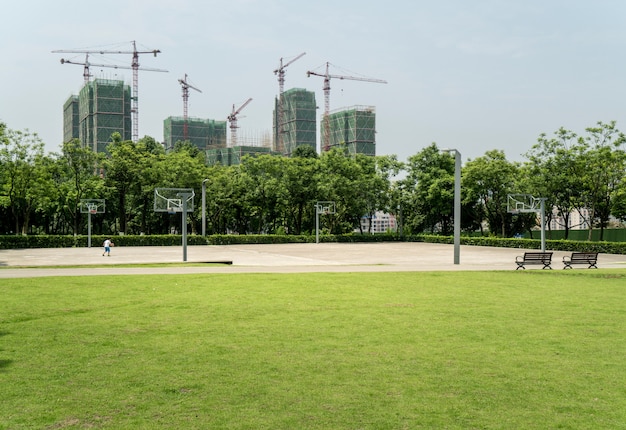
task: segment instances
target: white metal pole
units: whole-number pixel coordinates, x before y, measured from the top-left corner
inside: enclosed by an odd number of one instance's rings
[[[461,220],[461,155],[459,151],[455,149],[455,178],[454,201],[454,264],[460,264],[460,242]]]
[[[91,248],[92,244],[91,239],[91,233],[92,229],[91,224],[91,211],[89,211],[88,214],[88,248]]]
[[[183,201],[182,216],[182,234],[183,256],[183,261],[186,262],[187,260],[187,224],[186,220],[187,208],[187,195],[184,195]]]
[[[186,262],[187,260],[187,215],[188,207],[187,203],[189,198],[193,197],[193,193],[180,193],[179,195],[183,201],[182,202],[182,235],[183,257],[183,261]]]
[[[541,198],[540,203],[540,208],[541,214],[540,212],[541,220],[541,248],[542,252],[546,252],[545,233],[545,198]]]
[[[206,236],[206,183],[209,179],[204,179],[202,182],[202,237]]]
[[[315,205],[316,223],[316,244],[319,243],[319,205],[317,202]]]

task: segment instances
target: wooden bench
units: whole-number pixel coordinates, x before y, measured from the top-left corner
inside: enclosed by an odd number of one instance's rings
[[[551,265],[552,252],[527,252],[522,256],[516,256],[516,262],[517,266],[516,270],[521,269],[519,268],[525,269],[525,265],[543,265],[542,269],[552,269],[550,265]]]
[[[584,264],[588,265],[588,268],[597,268],[597,262],[598,252],[572,252],[571,256],[563,256],[564,269],[573,269],[572,265],[579,264]]]

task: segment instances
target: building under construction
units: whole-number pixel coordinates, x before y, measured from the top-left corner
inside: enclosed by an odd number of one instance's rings
[[[316,108],[315,93],[301,88],[294,88],[283,92],[281,99],[276,99],[274,113],[274,142],[273,147],[275,151],[289,157],[298,146],[309,146],[316,150]],[[282,101],[282,122],[278,113],[280,111],[278,104]]]
[[[78,96],[74,95],[70,96],[63,106],[63,141],[67,142],[78,137],[83,147],[91,148],[94,152],[106,152],[106,147],[111,141],[111,135],[116,132],[120,134],[123,140],[131,140],[131,91],[129,86],[118,80],[96,79],[85,83]]]
[[[226,148],[227,144],[227,122],[207,119],[190,118],[178,117],[169,117],[164,120],[164,143],[166,152],[171,151],[177,142],[188,141],[203,151],[214,149]],[[185,134],[185,122],[187,130]]]
[[[323,150],[329,150],[336,147],[344,148],[347,154],[362,154],[370,156],[376,156],[375,145],[375,108],[372,106],[352,106],[354,107],[344,108],[334,111],[329,114],[329,127],[330,131],[328,148],[323,148]],[[324,125],[322,120],[321,126],[323,129]]]
[[[225,166],[240,165],[244,156],[255,156],[268,154],[269,155],[282,155],[275,151],[272,151],[270,147],[254,146],[236,146],[234,147],[212,149],[206,150],[206,163],[210,166],[218,164]]]
[[[90,148],[95,152],[106,152],[106,147],[111,141],[111,135],[116,132],[120,134],[123,140],[130,140],[132,128],[131,111],[131,87],[118,80],[96,79],[85,84],[78,94],[78,137],[84,147]],[[72,106],[74,102],[72,98],[66,102],[64,112],[64,136],[75,136],[69,131],[70,123],[73,128],[75,112]]]
[[[71,95],[63,106],[63,142],[65,143],[75,139],[79,139],[80,120],[79,113],[79,99],[77,95]]]

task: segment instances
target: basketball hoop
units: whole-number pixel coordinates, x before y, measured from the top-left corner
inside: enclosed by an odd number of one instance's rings
[[[92,215],[101,214],[105,213],[105,199],[80,199],[80,213],[88,214],[88,247],[91,248],[91,221]]]
[[[319,243],[319,215],[330,215],[336,213],[336,207],[334,201],[319,201],[315,203],[315,209],[316,231],[316,243]]]

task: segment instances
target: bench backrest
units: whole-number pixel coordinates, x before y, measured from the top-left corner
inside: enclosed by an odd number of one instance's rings
[[[574,261],[593,261],[597,260],[598,253],[573,252],[571,256],[571,260]]]
[[[526,252],[523,257],[524,260],[529,261],[527,260],[542,261],[551,261],[552,253],[553,252]]]

